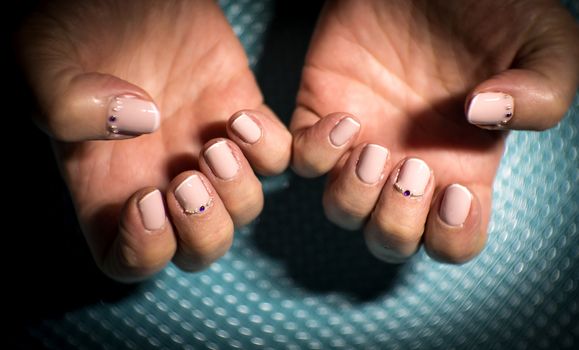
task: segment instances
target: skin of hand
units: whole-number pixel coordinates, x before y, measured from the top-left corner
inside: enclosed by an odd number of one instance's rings
[[[305,62],[297,103],[290,127],[294,136],[292,167],[298,173],[309,178],[330,172],[323,200],[327,217],[339,226],[349,229],[363,228],[369,250],[380,259],[395,263],[404,261],[414,254],[423,242],[430,256],[443,262],[462,263],[470,260],[484,248],[491,209],[492,184],[503,152],[508,129],[545,130],[556,125],[570,106],[579,83],[579,33],[577,24],[566,10],[555,0],[510,1],[499,0],[411,1],[339,0],[327,2],[318,22]]]
[[[72,196],[79,221],[98,266],[112,278],[127,282],[143,279],[162,269],[171,259],[184,270],[193,271],[201,269],[225,253],[231,244],[234,226],[246,224],[258,215],[263,205],[261,186],[252,169],[264,175],[279,173],[288,166],[291,148],[291,135],[264,103],[242,47],[216,3],[210,0],[190,1],[69,1],[45,2],[23,27],[20,40],[22,62],[40,106],[38,124],[51,135],[61,171]]]

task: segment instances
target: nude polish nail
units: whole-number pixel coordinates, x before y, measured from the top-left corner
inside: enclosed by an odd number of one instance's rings
[[[350,117],[346,117],[338,122],[331,131],[329,137],[332,144],[337,147],[341,146],[348,142],[360,129],[360,124]]]
[[[204,154],[207,161],[211,169],[216,176],[224,180],[227,180],[233,178],[239,170],[239,164],[232,151],[226,141],[219,141],[208,148]]]
[[[143,100],[134,96],[126,95],[114,97],[111,101],[108,108],[107,123],[107,130],[113,136],[119,135],[128,136],[137,136],[143,134],[150,133],[158,129],[160,125],[160,114],[158,109],[152,101]]]
[[[251,117],[244,113],[241,113],[231,124],[231,128],[241,139],[247,143],[252,144],[256,143],[262,136],[262,130],[258,125]]]
[[[486,92],[475,95],[471,101],[467,113],[467,119],[472,124],[483,126],[493,126],[504,125],[512,118],[514,111],[514,101],[513,97],[505,93],[491,92]]]
[[[155,190],[145,195],[145,196],[140,199],[137,205],[139,211],[142,219],[143,225],[147,230],[154,231],[160,229],[164,226],[165,222],[165,211],[162,196],[159,190]]]
[[[198,175],[191,175],[182,182],[175,190],[175,197],[186,214],[200,214],[206,211],[212,204],[212,199],[204,183]]]
[[[472,199],[472,195],[469,190],[465,187],[457,184],[453,184],[448,187],[445,192],[440,207],[439,214],[441,219],[450,226],[459,226],[463,224],[467,218],[470,210]]]
[[[431,174],[430,168],[428,166],[424,161],[414,158],[410,158],[405,161],[399,171],[394,187],[405,197],[419,197],[423,195],[430,178]]]
[[[385,164],[388,158],[388,150],[381,146],[374,144],[368,144],[363,149],[359,158],[356,170],[357,175],[362,182],[369,184],[373,184],[379,181],[383,173]]]

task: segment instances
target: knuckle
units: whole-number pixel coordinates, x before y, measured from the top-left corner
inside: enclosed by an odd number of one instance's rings
[[[295,172],[304,177],[315,177],[325,173],[330,169],[322,160],[319,160],[310,155],[299,155],[297,152],[294,156],[293,168]]]
[[[321,156],[315,151],[311,151],[316,147],[305,147],[304,143],[294,140],[292,166],[295,172],[304,177],[315,177],[327,172],[331,167],[327,156]]]
[[[68,141],[70,138],[71,140],[70,129],[71,131],[69,119],[66,115],[62,110],[53,110],[48,112],[46,119],[46,126],[48,131],[55,139],[63,141]]]
[[[107,256],[103,259],[97,262],[98,267],[109,277],[120,282],[133,282],[141,280],[163,268],[170,259],[172,254],[163,253],[154,250],[139,252],[131,246],[127,244],[120,244],[114,246]]]
[[[367,217],[369,213],[366,207],[360,204],[358,200],[353,196],[348,194],[341,191],[332,191],[333,193],[326,197],[326,201],[325,202],[326,206],[335,206],[340,216],[346,215],[352,219],[363,220]]]
[[[289,163],[291,156],[291,147],[289,147],[290,141],[282,147],[278,148],[277,152],[275,152],[274,157],[272,157],[268,165],[268,169],[269,174],[273,175],[278,174],[284,171],[287,167]]]
[[[323,199],[323,206],[325,214],[329,221],[346,230],[356,230],[360,228],[369,214],[360,206],[355,204],[355,199],[351,196],[347,196],[346,194],[342,194],[334,189],[329,189],[324,192]]]
[[[244,193],[237,196],[236,200],[228,204],[227,208],[231,217],[232,217],[233,221],[236,226],[242,226],[250,222],[260,214],[264,205],[263,193],[261,187]],[[246,188],[252,187],[250,185]]]
[[[367,242],[368,251],[378,259],[387,263],[397,264],[405,262],[409,257],[401,254],[391,249],[386,248],[372,243],[373,242]]]
[[[549,112],[537,119],[535,116],[535,122],[531,130],[540,131],[544,131],[557,126],[562,119],[567,113],[573,96],[566,96],[565,92],[557,89],[544,94],[542,103],[549,106]]]
[[[479,254],[477,250],[467,249],[452,246],[442,247],[429,247],[427,244],[426,249],[429,256],[435,260],[444,263],[461,265],[471,260]]]
[[[342,228],[348,230],[356,230],[360,228],[364,220],[352,216],[346,215],[335,208],[330,208],[324,205],[325,214],[329,221]]]
[[[233,241],[233,234],[234,228],[231,220],[223,220],[219,226],[215,227],[210,234],[202,235],[196,240],[189,240],[179,245],[180,255],[176,257],[175,262],[182,270],[192,272],[201,270],[205,268],[222,256],[229,250]]]
[[[255,160],[252,162],[255,169],[261,174],[266,176],[270,176],[279,174],[283,172],[287,167],[289,163],[291,156],[291,148],[287,147],[285,148],[276,148],[275,151],[270,152],[269,150],[263,153],[257,154]]]
[[[73,129],[69,126],[75,122],[71,120],[75,108],[74,97],[69,89],[67,89],[56,96],[56,97],[46,108],[44,112],[46,113],[45,118],[47,128],[54,138],[64,141],[68,141],[73,140],[74,135],[71,134]]]
[[[421,240],[424,228],[413,225],[403,222],[398,222],[387,216],[376,215],[375,219],[376,225],[381,233],[385,241],[394,248],[417,244]]]
[[[146,273],[149,271],[154,271],[160,269],[167,263],[171,256],[162,250],[152,249],[146,249],[140,252],[134,249],[129,245],[122,245],[118,252],[120,252],[118,262],[128,270],[133,271],[138,274]]]

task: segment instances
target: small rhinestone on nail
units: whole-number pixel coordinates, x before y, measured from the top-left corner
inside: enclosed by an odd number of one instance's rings
[[[114,134],[118,134],[119,132],[119,131],[116,125],[109,125],[108,128],[109,131]]]
[[[185,213],[189,215],[194,214],[200,214],[204,212],[213,204],[213,200],[211,198],[208,202],[193,210],[185,210]]]
[[[424,195],[422,194],[415,194],[410,191],[410,190],[402,188],[398,183],[395,183],[394,186],[395,189],[405,197],[414,198],[421,197]]]

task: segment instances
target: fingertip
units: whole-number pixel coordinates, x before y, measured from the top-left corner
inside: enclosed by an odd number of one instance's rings
[[[434,174],[427,163],[419,158],[412,157],[401,160],[392,170],[385,184],[365,230],[365,236],[369,249],[375,256],[384,261],[400,263],[410,258],[417,250],[422,240],[435,186]]]
[[[222,201],[211,183],[203,173],[198,171],[187,171],[176,176],[169,186],[167,196],[169,211],[176,230],[179,243],[177,251],[173,260],[178,267],[185,271],[192,272],[202,270],[226,253],[232,243],[233,237],[233,222]]]
[[[292,169],[298,174],[304,177],[316,177],[324,174],[334,167],[339,160],[345,153],[349,151],[354,144],[361,129],[361,122],[355,117],[346,113],[333,113],[320,119],[313,125],[294,130]]]
[[[159,110],[154,101],[141,98],[131,94],[124,94],[111,97],[109,102],[106,120],[106,139],[125,139],[155,132],[160,126],[161,121]]]
[[[477,126],[484,128],[500,128],[506,126],[514,115],[515,109],[514,98],[509,94],[501,92],[481,92],[473,95],[470,100],[467,107],[466,115],[468,122]]]
[[[289,163],[291,155],[291,145],[292,139],[291,135],[287,129],[277,118],[271,111],[243,110],[234,114],[230,119],[227,125],[228,136],[239,146],[245,156],[256,172],[266,176],[278,174],[284,171],[287,167]]]
[[[166,216],[162,197],[161,193],[157,188],[143,195],[138,201],[137,205],[144,228],[149,231],[156,231],[162,229],[166,223]]]
[[[206,143],[199,159],[199,165],[200,169],[209,180],[221,198],[231,217],[236,226],[242,226],[247,224],[256,218],[263,209],[264,199],[261,183],[254,173],[243,153],[237,145],[230,140],[224,139],[214,139]]]
[[[228,131],[232,131],[232,136],[246,144],[253,145],[262,139],[264,131],[257,111],[242,110],[234,114],[230,119],[228,123]]]
[[[542,131],[556,126],[566,114],[575,96],[576,85],[568,75],[564,75],[558,80],[554,80],[553,68],[546,68],[539,63],[539,67],[525,66],[504,71],[482,82],[474,89],[466,100],[465,109],[466,118],[468,122],[483,129],[496,130],[527,130]]]
[[[483,218],[479,196],[469,188],[460,184],[451,184],[438,194],[434,205],[428,218],[425,236],[425,248],[429,255],[437,261],[454,264],[460,264],[470,261],[482,251],[486,242],[486,225],[483,225]]]
[[[161,122],[161,115],[158,107],[150,96],[140,87],[112,75],[99,73],[82,73],[74,72],[64,77],[59,77],[50,87],[50,91],[40,91],[40,99],[51,97],[46,102],[41,104],[46,116],[41,122],[52,136],[61,141],[70,142],[93,140],[114,140],[130,138],[154,132],[159,129]]]
[[[447,225],[451,227],[459,227],[463,226],[470,213],[471,206],[474,198],[472,194],[466,187],[459,184],[452,184],[445,189],[439,209],[439,218]]]
[[[102,260],[102,270],[113,279],[124,282],[136,282],[147,278],[161,270],[171,259],[176,249],[176,243],[171,226],[168,222],[165,213],[163,198],[159,190],[155,188],[145,188],[135,193],[126,203],[121,215],[118,234]]]

